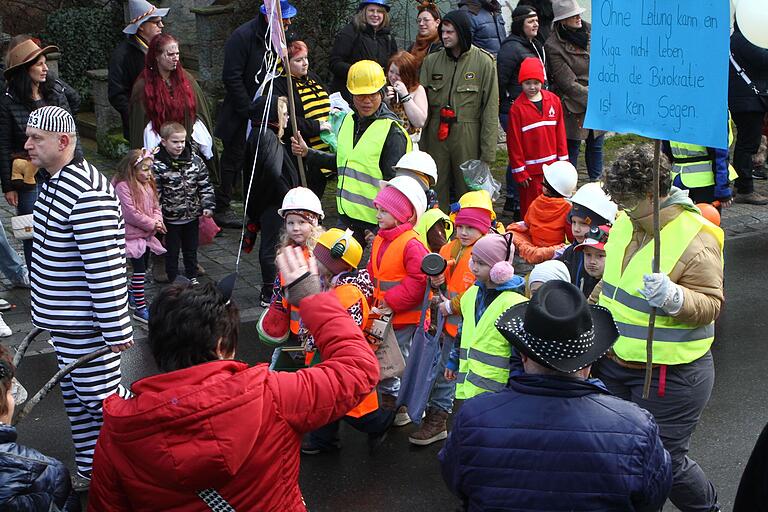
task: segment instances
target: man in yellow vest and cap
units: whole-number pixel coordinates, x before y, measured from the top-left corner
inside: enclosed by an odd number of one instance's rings
[[[357,240],[364,244],[366,230],[374,233],[377,229],[376,211],[373,201],[379,190],[379,182],[396,177],[393,168],[404,154],[412,150],[411,140],[398,118],[383,101],[386,79],[382,67],[374,61],[364,60],[351,65],[347,78],[347,88],[352,95],[354,111],[345,117],[339,130],[336,155],[308,148],[300,133],[292,139],[292,150],[295,155],[306,158],[309,165],[338,171],[336,198],[340,227],[352,229]]]
[[[606,244],[605,272],[589,299],[609,309],[619,330],[619,338],[608,354],[593,368],[593,372],[616,395],[636,403],[653,414],[659,427],[661,438],[672,459],[673,484],[669,499],[680,511],[718,511],[716,490],[697,463],[688,457],[690,438],[710,397],[714,382],[714,366],[710,347],[714,340],[714,324],[723,302],[723,231],[703,217],[684,191],[671,186],[670,163],[663,157],[659,172],[660,220],[660,273],[651,273],[653,254],[653,151],[650,145],[636,145],[624,149],[603,176],[603,189],[622,208],[611,230],[611,236]],[[642,399],[649,315],[653,306],[657,312],[653,342],[653,377],[649,399]]]

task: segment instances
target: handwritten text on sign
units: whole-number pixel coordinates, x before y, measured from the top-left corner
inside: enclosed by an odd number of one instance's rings
[[[727,104],[729,29],[729,3],[721,0],[593,0],[593,25],[591,38],[589,96],[585,125],[589,128],[641,134],[650,137],[692,143],[721,148],[727,147]]]

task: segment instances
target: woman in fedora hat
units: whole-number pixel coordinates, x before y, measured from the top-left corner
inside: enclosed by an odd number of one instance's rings
[[[587,129],[583,127],[587,104],[588,94],[591,28],[591,24],[581,19],[584,8],[580,7],[577,0],[552,0],[554,18],[552,30],[545,44],[547,56],[547,73],[551,90],[560,96],[564,109],[566,132],[570,161],[576,168],[582,140],[586,142],[585,157],[589,178],[594,181],[601,175],[603,167],[603,131]]]
[[[34,203],[37,197],[36,167],[31,164],[25,149],[27,120],[31,111],[43,106],[59,106],[74,114],[79,106],[79,97],[76,92],[60,80],[50,76],[46,61],[46,55],[60,50],[55,46],[46,46],[41,48],[35,40],[28,36],[18,36],[12,40],[7,56],[7,66],[4,72],[4,76],[7,82],[7,91],[0,96],[0,180],[3,192],[8,203],[17,209],[17,215],[31,214]],[[31,257],[32,239],[23,242],[26,264],[30,267]]]
[[[590,366],[614,345],[619,333],[609,311],[599,306],[589,306],[581,291],[571,283],[555,280],[546,282],[529,302],[515,305],[505,311],[496,322],[497,329],[511,345],[521,353],[525,372],[511,377],[505,389],[497,393],[488,393],[465,402],[456,417],[444,449],[439,454],[443,476],[451,491],[462,498],[467,510],[597,510],[648,511],[661,509],[671,486],[671,460],[659,438],[657,426],[650,414],[633,403],[611,395],[600,381],[589,378]]]

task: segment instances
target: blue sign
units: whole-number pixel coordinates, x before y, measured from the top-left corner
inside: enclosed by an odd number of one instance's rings
[[[584,125],[588,128],[638,134],[653,138],[670,140],[727,149],[727,101],[729,54],[729,3],[724,0],[593,0],[588,107]]]

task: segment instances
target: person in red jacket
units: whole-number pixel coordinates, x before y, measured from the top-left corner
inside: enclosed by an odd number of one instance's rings
[[[317,294],[321,290],[314,257],[307,263],[299,247],[283,251],[277,258],[290,302],[301,306],[303,324],[311,331],[323,361],[316,366],[293,373],[269,371],[266,363],[252,366],[233,360],[237,346],[239,313],[229,296],[235,280],[230,282],[226,293],[209,284],[195,286],[173,285],[163,290],[151,307],[148,342],[158,366],[164,373],[139,380],[132,387],[133,396],[125,399],[113,394],[104,401],[104,424],[97,444],[88,507],[89,511],[196,511],[213,509],[213,499],[228,503],[234,510],[268,512],[303,512],[307,510],[298,484],[300,436],[343,416],[373,390],[379,379],[379,365],[362,332],[332,293]]]
[[[507,142],[510,166],[520,194],[521,216],[525,217],[528,207],[542,191],[543,175],[542,166],[560,160],[568,160],[568,152],[563,113],[560,99],[554,94],[541,88],[545,78],[543,65],[539,59],[530,57],[523,60],[520,69],[519,78],[523,91],[510,108]]]

